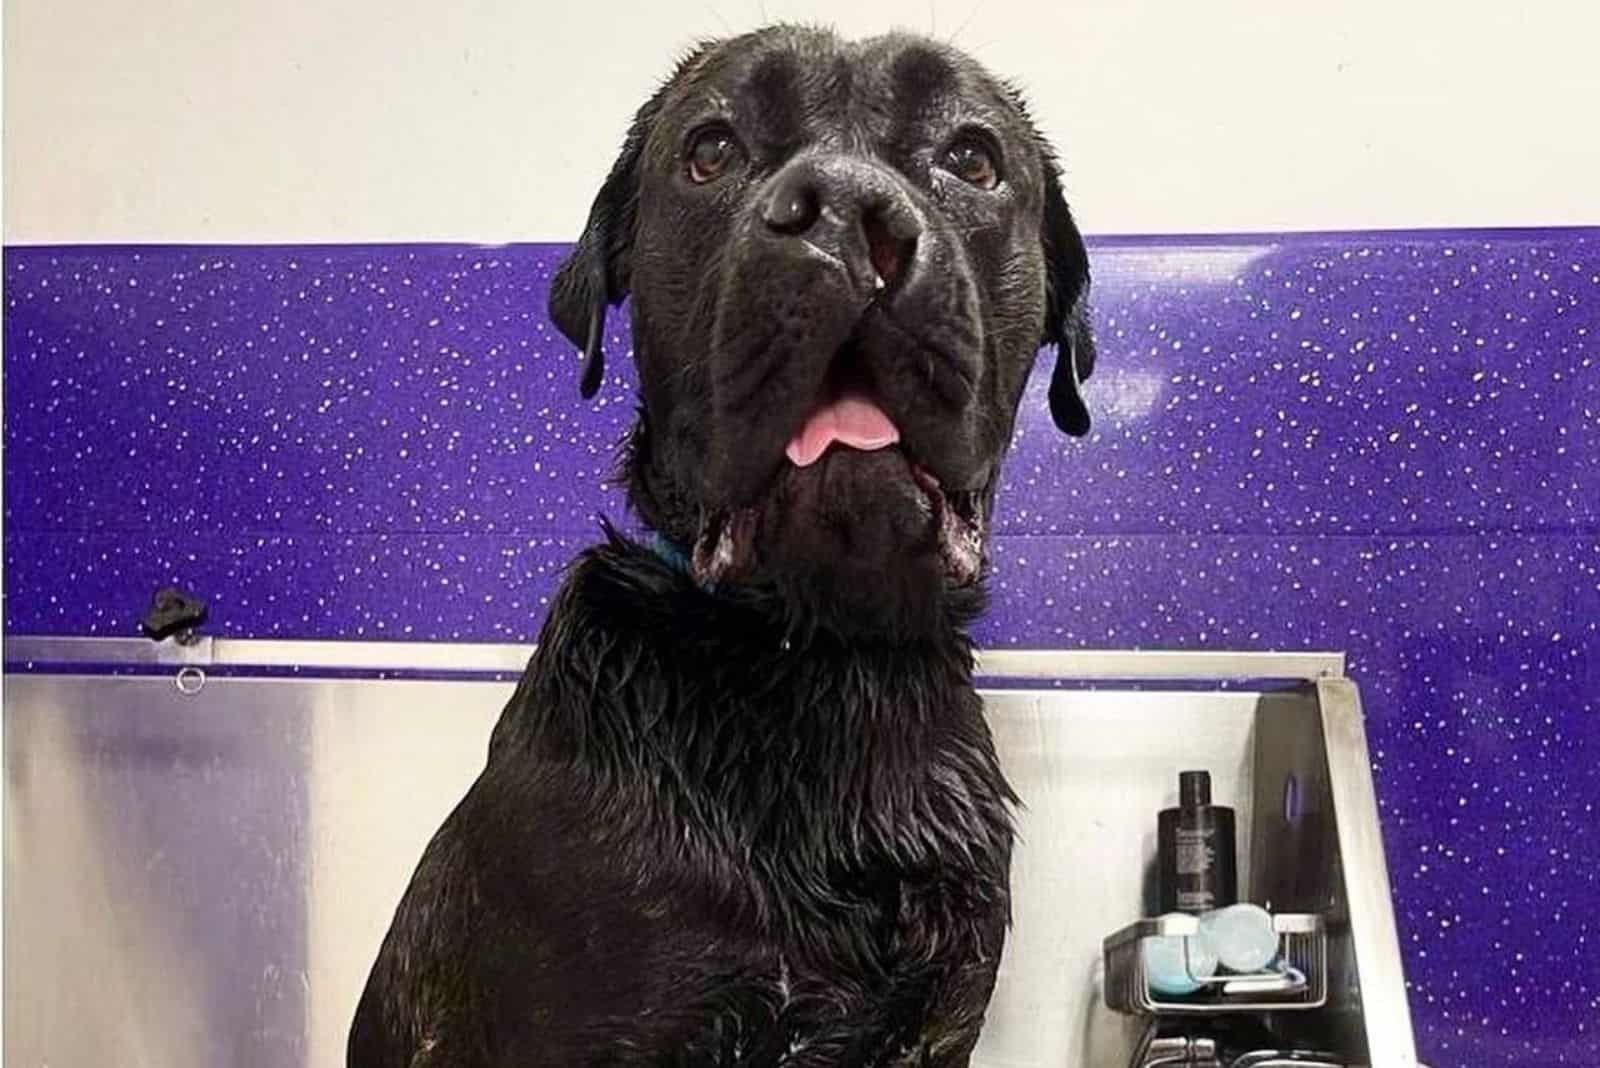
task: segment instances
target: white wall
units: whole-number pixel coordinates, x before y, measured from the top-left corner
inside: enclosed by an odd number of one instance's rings
[[[1600,5],[1588,0],[1520,4],[1363,0],[1326,4],[1221,0],[692,0],[684,4],[506,0],[6,0],[4,18],[5,240],[12,243],[142,241],[570,240],[634,108],[686,42],[779,17],[832,22],[855,35],[903,25],[950,37],[1029,89],[1043,123],[1066,155],[1070,196],[1090,233],[1600,223],[1600,62]]]

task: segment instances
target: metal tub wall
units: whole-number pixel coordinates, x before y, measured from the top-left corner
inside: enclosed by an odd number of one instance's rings
[[[350,1015],[393,908],[426,841],[481,767],[489,730],[511,688],[509,681],[211,676],[192,695],[179,692],[172,672],[156,675],[9,674],[6,680],[5,1052],[8,1063],[66,1066],[114,1063],[169,1068],[223,1064],[288,1068],[339,1063]],[[1415,1064],[1358,707],[1350,683],[1332,678],[1289,691],[1194,689],[988,690],[985,698],[1004,764],[1023,801],[1014,871],[1015,921],[977,1062],[990,1068],[1122,1068],[1137,1038],[1138,1021],[1108,1013],[1096,990],[1102,937],[1151,909],[1155,813],[1173,801],[1179,768],[1211,769],[1218,798],[1237,807],[1244,891],[1282,907],[1326,909],[1335,919],[1335,959],[1347,962],[1328,1009],[1309,1018],[1301,1031],[1363,1058],[1378,1068]],[[1291,813],[1282,802],[1291,779],[1299,800]]]

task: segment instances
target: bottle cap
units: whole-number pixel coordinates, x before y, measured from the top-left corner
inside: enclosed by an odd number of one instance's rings
[[[1209,805],[1211,801],[1211,784],[1209,771],[1185,771],[1180,773],[1180,806],[1187,809]]]

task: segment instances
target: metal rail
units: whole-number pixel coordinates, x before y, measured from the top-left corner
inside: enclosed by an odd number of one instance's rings
[[[241,669],[295,669],[314,676],[318,671],[385,671],[457,674],[520,673],[536,647],[527,644],[277,640],[200,637],[189,643],[113,637],[14,636],[4,639],[3,656],[6,671],[45,671],[76,667],[144,667],[183,666]],[[994,650],[979,651],[977,675],[993,679],[1184,680],[1276,679],[1314,681],[1344,677],[1344,654],[1327,652],[1259,652],[1144,650]]]

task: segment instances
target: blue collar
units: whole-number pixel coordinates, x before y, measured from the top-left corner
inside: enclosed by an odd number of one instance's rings
[[[678,544],[659,532],[652,530],[646,547],[668,568],[686,578],[704,593],[715,594],[718,588],[717,583],[710,581],[702,581],[696,578],[692,569],[689,554]]]
[[[647,546],[668,568],[683,575],[692,577],[689,558],[686,552],[674,542],[659,532],[651,531]]]
[[[687,579],[694,580],[694,569],[690,567],[690,555],[683,551],[683,547],[660,531],[650,531],[650,540],[645,544],[660,562]],[[700,587],[709,590],[710,584]]]

